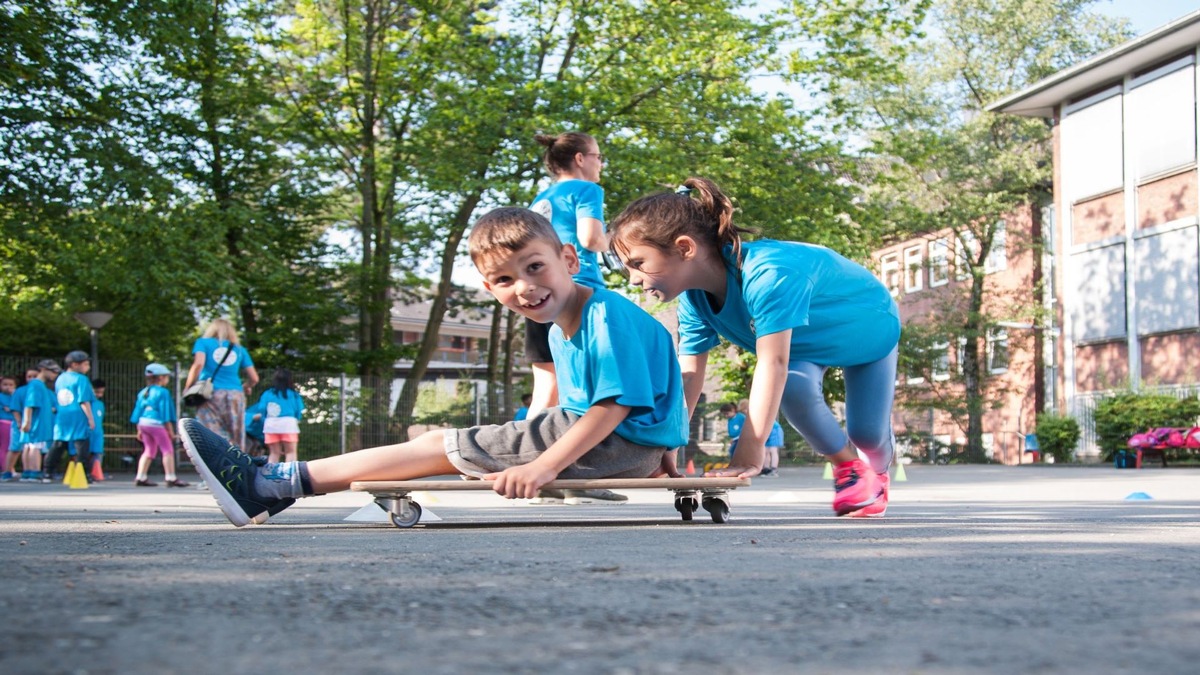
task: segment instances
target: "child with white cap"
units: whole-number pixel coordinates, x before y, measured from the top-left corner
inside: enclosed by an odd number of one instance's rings
[[[144,450],[139,460],[135,485],[142,487],[152,487],[158,485],[148,479],[148,471],[155,457],[161,453],[166,487],[187,487],[188,483],[177,478],[175,469],[174,446],[174,424],[177,418],[173,399],[165,386],[169,381],[171,372],[165,365],[151,362],[145,369],[147,385],[138,394],[130,421],[137,425],[137,439],[142,442]]]

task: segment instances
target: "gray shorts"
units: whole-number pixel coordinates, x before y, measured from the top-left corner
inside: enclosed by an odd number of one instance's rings
[[[542,454],[581,417],[560,408],[549,408],[526,420],[445,431],[444,438],[446,453],[450,462],[464,474],[480,477],[489,473],[499,472],[511,467],[530,463]],[[660,465],[667,448],[645,446],[631,442],[615,434],[611,435],[559,474],[562,479],[637,478],[649,477]]]

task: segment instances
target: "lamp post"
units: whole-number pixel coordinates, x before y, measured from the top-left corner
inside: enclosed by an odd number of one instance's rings
[[[98,368],[98,331],[114,316],[110,313],[99,311],[78,312],[73,317],[89,328],[91,340],[91,362],[93,372],[97,372]]]

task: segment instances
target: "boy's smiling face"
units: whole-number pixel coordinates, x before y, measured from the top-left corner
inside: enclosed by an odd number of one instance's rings
[[[577,289],[571,276],[579,271],[579,261],[574,247],[568,244],[559,247],[540,239],[535,239],[515,253],[491,256],[477,265],[484,278],[484,286],[505,306],[536,322],[553,323],[564,310],[570,308]]]

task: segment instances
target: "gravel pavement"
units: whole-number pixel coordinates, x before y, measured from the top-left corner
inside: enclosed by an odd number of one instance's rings
[[[1040,466],[908,466],[885,520],[834,519],[821,468],[791,468],[732,493],[732,522],[680,521],[667,491],[634,490],[625,505],[534,506],[506,501],[489,493],[427,493],[418,500],[441,520],[408,530],[344,519],[371,501],[366,494],[345,493],[304,500],[265,525],[236,529],[226,522],[206,490],[133,487],[127,475],[82,490],[14,483],[0,484],[0,563],[8,578],[0,587],[0,613],[8,629],[0,647],[0,673],[686,673],[1196,673],[1200,653],[1200,469]]]

